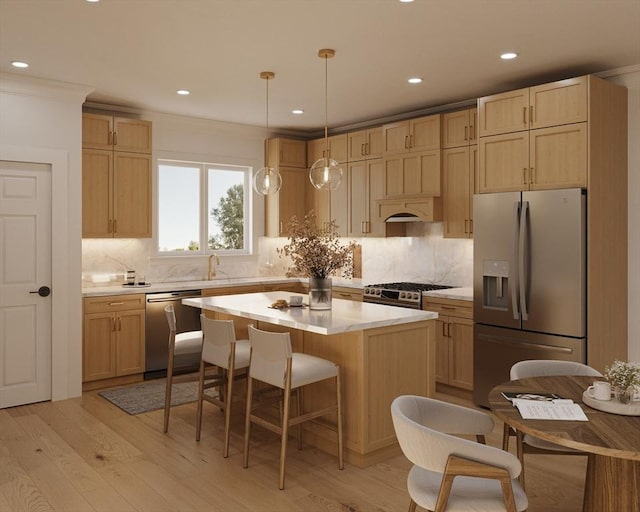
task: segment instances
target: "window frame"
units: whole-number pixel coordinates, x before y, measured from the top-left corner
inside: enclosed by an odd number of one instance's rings
[[[154,243],[156,256],[162,258],[179,258],[205,256],[215,254],[223,256],[227,255],[245,256],[253,254],[253,235],[252,224],[253,196],[251,182],[253,174],[253,166],[245,163],[226,163],[183,160],[168,158],[158,158],[156,167],[157,185],[155,189],[155,198],[156,206]],[[161,166],[176,167],[188,167],[197,168],[199,173],[198,187],[199,207],[199,220],[198,241],[200,249],[196,251],[182,250],[164,251],[160,250],[160,213],[161,209],[160,194],[160,170]],[[210,217],[209,212],[214,205],[209,205],[209,177],[210,171],[235,171],[243,174],[243,249],[209,249],[209,227]]]

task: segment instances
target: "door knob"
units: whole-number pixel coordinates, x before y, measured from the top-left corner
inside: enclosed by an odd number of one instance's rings
[[[33,294],[37,293],[39,296],[43,297],[47,297],[51,292],[50,288],[46,286],[42,286],[36,291],[30,291],[29,293]]]

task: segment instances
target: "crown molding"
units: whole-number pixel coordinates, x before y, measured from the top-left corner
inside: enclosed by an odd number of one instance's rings
[[[84,101],[87,95],[91,93],[95,88],[85,85],[57,81],[25,76],[9,73],[0,73],[0,92],[8,94],[27,96],[35,96],[48,98],[60,101]]]

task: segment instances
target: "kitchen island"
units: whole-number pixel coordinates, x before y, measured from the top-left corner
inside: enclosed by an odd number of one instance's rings
[[[260,329],[277,332],[290,331],[294,351],[302,352],[331,360],[340,366],[342,375],[345,456],[347,461],[357,466],[364,467],[400,453],[394,431],[390,413],[390,404],[397,395],[408,394],[433,396],[435,389],[435,320],[438,315],[433,312],[336,299],[332,299],[332,310],[319,311],[311,310],[307,307],[276,309],[269,307],[278,299],[288,299],[290,294],[279,292],[267,292],[187,299],[182,303],[209,311],[217,318],[233,318],[241,336],[247,323],[253,323]],[[305,429],[305,442],[330,453],[335,454],[335,435],[319,425],[310,422]],[[332,401],[333,394],[328,383],[317,383],[304,388],[304,403],[311,408],[317,408]]]

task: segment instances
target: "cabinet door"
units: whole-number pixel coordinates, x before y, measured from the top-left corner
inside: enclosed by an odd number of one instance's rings
[[[306,141],[301,141],[289,139],[278,139],[278,151],[277,153],[279,166],[283,166],[305,168],[307,159],[306,156]]]
[[[348,179],[346,165],[345,163],[345,175],[340,185],[337,189],[330,192],[330,220],[335,220],[338,227],[337,231],[339,236],[343,237],[347,236],[348,224]]]
[[[468,238],[470,234],[470,210],[471,196],[473,192],[470,188],[470,152],[469,147],[442,150],[443,172],[443,196],[444,238]]]
[[[583,122],[587,121],[588,106],[587,91],[587,76],[563,80],[530,88],[530,129]]]
[[[473,390],[473,321],[468,319],[449,317],[449,325],[447,330],[449,337],[449,383],[454,386],[469,390]]]
[[[294,215],[299,219],[304,219],[305,211],[305,189],[308,178],[308,174],[305,169],[298,169],[294,168],[280,167],[280,172],[282,176],[282,185],[278,195],[278,211],[279,215],[278,226],[278,236],[288,236],[287,224]]]
[[[115,157],[114,170],[113,202],[114,222],[114,237],[135,238],[151,237],[151,156],[139,153],[128,153],[114,152]]]
[[[152,123],[148,121],[116,117],[114,120],[114,133],[113,140],[114,150],[128,152],[151,154],[152,150]]]
[[[89,149],[83,149],[82,154],[82,238],[90,238],[113,237],[112,221],[113,217],[112,202],[113,156],[112,151]]]
[[[489,137],[481,137],[479,141],[479,174],[478,193],[485,193],[528,190],[529,172],[529,131],[514,133]]]
[[[530,131],[530,189],[535,190],[559,188],[587,188],[587,123],[574,124],[534,130]]]
[[[403,158],[403,195],[412,195],[417,194],[431,196],[440,196],[441,192],[441,150],[435,150],[409,154]]]
[[[469,146],[470,131],[469,110],[463,110],[461,111],[453,112],[442,115],[442,149]]]
[[[145,366],[145,343],[144,338],[145,334],[145,310],[119,312],[116,317],[116,376],[135,374],[144,372]]]
[[[363,236],[366,232],[366,228],[365,224],[368,219],[366,215],[367,199],[366,195],[367,169],[367,165],[366,161],[359,161],[357,162],[349,163],[348,170],[348,189],[349,216],[347,236],[354,237],[358,237]]]
[[[479,136],[482,137],[526,130],[529,128],[529,118],[528,114],[529,100],[529,88],[517,90],[485,97],[478,99]]]
[[[116,318],[115,314],[111,313],[94,313],[84,315],[83,358],[83,382],[98,380],[116,376],[116,344],[115,340]]]
[[[410,143],[411,151],[421,151],[439,149],[441,145],[440,129],[441,119],[441,114],[427,116],[410,120]]]
[[[436,362],[435,360],[436,372],[435,377],[437,382],[445,384],[449,384],[449,338],[447,337],[448,317],[440,315],[436,322]]]
[[[112,134],[114,129],[113,124],[113,117],[104,115],[84,113],[82,115],[82,148],[113,150]]]
[[[307,167],[311,167],[315,161],[323,157],[326,149],[326,142],[324,138],[320,139],[311,140],[307,142]]]
[[[361,131],[351,132],[348,135],[348,161],[351,162],[367,159],[366,148],[368,130],[359,130]]]
[[[478,136],[477,132],[478,122],[478,112],[477,108],[469,109],[469,144],[473,145],[477,144]]]
[[[319,190],[312,187],[314,196],[313,203],[313,207],[317,217],[317,224],[320,228],[324,228],[331,221],[331,192],[326,190]]]
[[[374,237],[386,237],[385,223],[379,220],[376,213],[376,200],[384,198],[384,171],[382,158],[367,160],[367,190],[366,199],[368,203],[367,218],[367,236]]]
[[[338,135],[332,136],[328,138],[329,146],[329,156],[333,159],[340,163],[346,163],[348,159],[348,139],[347,134]]]
[[[409,121],[402,121],[388,124],[382,126],[383,136],[384,155],[404,153],[408,151],[410,147],[409,134],[410,136],[410,128]]]
[[[478,145],[474,145],[470,147],[469,157],[470,161],[470,168],[469,177],[470,181],[469,188],[470,192],[469,201],[469,237],[473,238],[473,196],[478,193],[478,185],[479,181],[478,168],[479,154]]]
[[[382,157],[384,149],[382,127],[378,127],[367,130],[366,152],[367,158],[371,159],[376,158]]]

